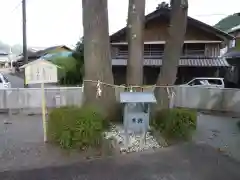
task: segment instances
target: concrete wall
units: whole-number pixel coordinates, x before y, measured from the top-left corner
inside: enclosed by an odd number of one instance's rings
[[[175,107],[191,108],[195,109],[204,110],[222,111],[231,112],[240,112],[240,89],[230,89],[208,88],[203,88],[197,87],[199,88],[191,87],[179,87],[179,86],[174,88],[175,95],[173,101]],[[119,98],[119,93],[125,90],[122,88],[117,88],[116,92],[116,96],[118,100]],[[145,91],[154,91],[154,87],[152,88],[147,88],[143,90]]]
[[[240,112],[240,89],[224,89],[212,88],[178,87],[174,87],[175,94],[174,103],[175,107],[181,107],[197,109],[206,110],[224,111],[231,112]],[[27,89],[21,88],[17,89],[1,90],[0,93],[0,109],[37,109],[38,112],[41,112],[42,95],[40,88],[29,88]],[[61,87],[59,88],[46,88],[45,90],[46,104],[47,108],[52,108],[60,106],[70,105],[74,105],[81,106],[83,102],[83,94],[82,87]],[[120,87],[115,89],[116,97],[117,101],[119,101],[119,94],[124,91],[124,87]],[[146,89],[143,91],[153,91],[155,87]]]
[[[238,89],[226,89],[210,88],[206,88],[182,87],[179,87],[175,88],[176,91],[175,106],[180,107],[192,108],[196,109],[209,110],[223,111],[234,112],[240,112],[240,90]]]
[[[41,88],[12,88],[14,89],[4,90],[0,91],[0,109],[16,109],[41,108],[42,98],[42,93]],[[83,101],[83,97],[82,88],[80,87],[62,87],[58,88],[45,88],[45,92],[46,106],[49,108],[57,107],[58,106],[73,105],[77,105],[81,106]]]

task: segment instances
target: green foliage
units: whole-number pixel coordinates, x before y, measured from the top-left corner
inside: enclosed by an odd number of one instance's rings
[[[237,39],[236,41],[236,45],[235,49],[238,50],[240,50],[240,39]]]
[[[53,63],[63,68],[59,70],[58,75],[58,76],[60,80],[60,84],[65,85],[78,85],[82,84],[83,77],[84,73],[84,59],[83,44],[83,40],[81,40],[76,44],[76,48],[75,50],[72,54],[72,56],[66,57],[58,57],[51,60]]]
[[[237,123],[237,127],[239,128],[240,131],[240,121],[238,121]]]
[[[54,109],[50,112],[48,121],[47,132],[49,141],[55,143],[59,144],[63,148],[74,148],[83,150],[88,148],[97,147],[101,144],[102,140],[103,132],[106,126],[105,125],[106,122],[101,114],[96,108],[84,106],[80,108],[76,107],[63,107]]]
[[[77,62],[76,67],[79,71],[79,72],[81,75],[82,78],[84,74],[84,49],[83,38],[76,44],[76,48],[75,51],[74,51],[72,56],[76,59]]]
[[[54,59],[50,62],[52,62],[57,65],[65,69],[63,70],[67,72],[70,71],[75,71],[76,69],[76,60],[72,57],[58,57]]]
[[[157,130],[160,131],[164,138],[168,140],[187,140],[191,138],[192,132],[196,129],[197,113],[194,111],[186,109],[180,109],[176,108],[174,109],[170,109],[162,110],[156,113],[154,119],[152,123],[153,127]]]
[[[224,18],[217,23],[214,27],[215,27],[221,30],[226,31],[227,31],[236,26],[239,25],[240,20],[240,16],[239,13],[237,13],[232,15],[225,17],[227,18]]]
[[[77,64],[78,63],[76,59],[74,57],[70,56],[71,57],[58,57],[52,60],[53,63],[61,67],[62,68],[58,70],[58,76],[60,80],[60,84],[65,85],[72,85],[81,84],[82,82],[82,76],[80,72],[79,71]]]

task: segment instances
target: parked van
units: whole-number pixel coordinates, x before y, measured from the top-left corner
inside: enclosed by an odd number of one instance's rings
[[[197,77],[199,78],[195,78],[188,82],[188,83],[180,85],[181,86],[185,86],[200,87],[212,87],[223,88],[225,87],[224,78],[216,78],[212,77],[214,78],[206,77]]]

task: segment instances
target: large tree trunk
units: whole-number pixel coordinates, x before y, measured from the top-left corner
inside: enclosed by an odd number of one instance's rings
[[[91,80],[95,81],[99,80],[106,83],[114,84],[111,66],[110,43],[109,36],[108,19],[108,15],[107,0],[82,0],[83,16],[84,38],[84,58],[85,80]],[[85,81],[84,86],[85,103],[96,106],[106,115],[112,115],[113,110],[116,101],[115,94],[115,89],[110,86],[102,85],[102,95],[97,98],[96,95],[97,88],[96,87],[96,83],[86,82]]]
[[[178,69],[179,60],[181,55],[185,37],[187,23],[188,1],[189,0],[171,0],[171,15],[169,31],[169,36],[166,42],[164,52],[162,67],[157,81],[157,85],[161,86],[174,85],[175,82]],[[158,108],[161,109],[168,108],[169,106],[169,101],[168,94],[166,88],[157,88],[155,92],[156,92],[156,97],[158,101]]]
[[[142,85],[143,83],[143,65],[144,45],[143,36],[145,20],[145,0],[129,0],[128,17],[127,27],[128,45],[128,53],[129,51],[127,66],[127,84],[130,85]]]

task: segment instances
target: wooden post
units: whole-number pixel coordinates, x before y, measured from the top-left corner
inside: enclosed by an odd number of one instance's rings
[[[47,129],[46,114],[46,107],[45,98],[44,83],[41,83],[42,98],[42,120],[43,126],[44,138],[44,142],[47,142]]]

